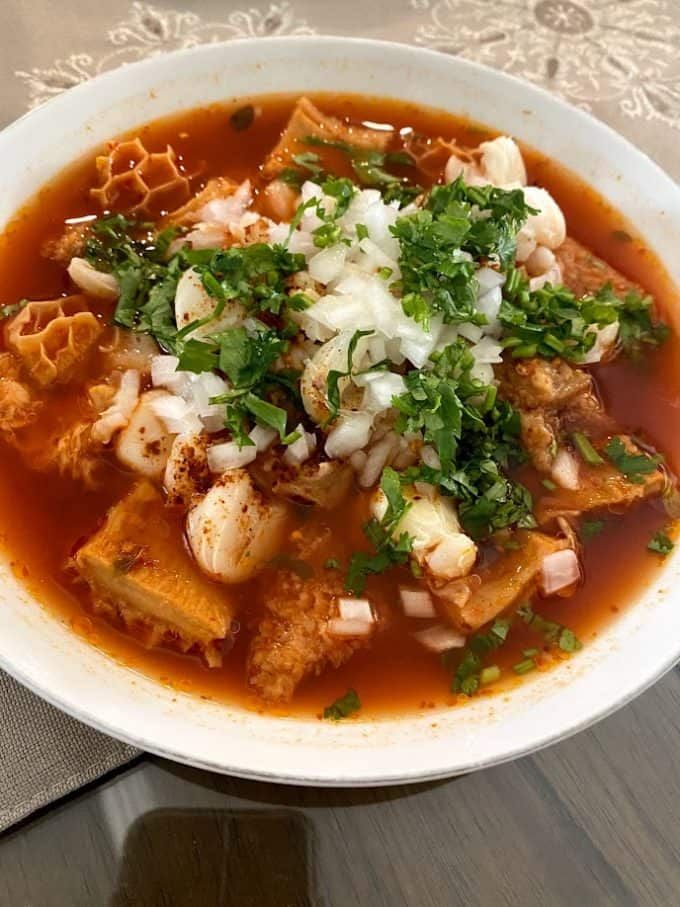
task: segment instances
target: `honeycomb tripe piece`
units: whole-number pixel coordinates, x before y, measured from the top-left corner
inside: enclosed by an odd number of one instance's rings
[[[7,344],[19,359],[30,378],[43,388],[54,383],[61,384],[69,382],[92,351],[102,331],[102,326],[87,306],[85,298],[80,294],[51,300],[28,302],[7,326]]]
[[[126,214],[154,216],[172,210],[185,201],[190,195],[189,179],[180,168],[176,152],[169,144],[164,152],[149,152],[139,138],[123,142],[110,144],[108,154],[96,157],[96,165],[100,186],[90,190],[92,196],[104,210],[113,210]]]

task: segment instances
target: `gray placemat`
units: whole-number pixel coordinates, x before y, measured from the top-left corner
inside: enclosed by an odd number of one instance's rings
[[[138,755],[139,751],[83,725],[43,701],[6,674],[0,672],[0,713],[2,717],[2,730],[0,734],[0,832],[38,809],[118,767]]]
[[[181,4],[176,0],[112,0],[104,5],[85,0],[67,0],[55,16],[53,0],[0,0],[0,80],[0,126],[66,89],[104,71],[155,54],[209,42],[269,35],[332,33],[402,41],[463,56],[535,82],[600,117],[636,143],[677,177],[680,171],[676,150],[680,125],[680,6],[676,0],[581,0],[577,2],[521,0],[375,0],[370,5],[354,0],[339,3],[316,0],[189,0]],[[42,806],[117,767],[135,755],[135,751],[64,716],[0,673],[0,705],[4,719],[0,736],[0,830]]]

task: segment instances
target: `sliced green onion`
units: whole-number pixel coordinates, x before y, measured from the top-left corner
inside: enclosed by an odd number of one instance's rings
[[[542,479],[541,483],[547,490],[552,491],[557,490],[557,485],[552,480],[548,479]]]
[[[480,676],[473,674],[463,679],[460,683],[460,691],[467,696],[472,696],[478,689],[480,682]]]
[[[565,627],[561,631],[558,642],[559,648],[564,651],[570,653],[576,652],[582,648],[582,644],[571,630]]]
[[[520,345],[513,348],[512,353],[513,358],[531,358],[537,355],[537,344],[533,343],[521,343]]]
[[[526,659],[518,663],[513,666],[513,670],[516,674],[521,675],[528,673],[536,668],[536,664],[532,658],[526,658]]]
[[[538,654],[540,650],[534,647],[534,648],[525,649],[522,654],[527,658],[532,658]]]
[[[501,673],[500,669],[496,664],[483,669],[480,674],[480,685],[486,685],[497,681],[500,677]]]
[[[573,432],[572,437],[573,441],[581,456],[586,463],[590,465],[602,465],[604,460],[595,449],[588,438],[581,432]]]

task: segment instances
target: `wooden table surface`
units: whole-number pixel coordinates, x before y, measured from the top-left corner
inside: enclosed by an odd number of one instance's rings
[[[236,780],[145,757],[126,769],[38,815],[0,838],[0,906],[5,907],[252,907],[342,907],[353,904],[375,907],[434,907],[516,905],[523,907],[672,905],[680,902],[680,674],[677,667],[650,691],[596,727],[536,755],[478,773],[446,781],[407,787],[352,791],[293,788]]]

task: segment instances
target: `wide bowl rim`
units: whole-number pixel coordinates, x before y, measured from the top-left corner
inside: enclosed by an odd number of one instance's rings
[[[251,771],[242,764],[229,765],[227,759],[216,761],[187,754],[181,745],[176,748],[160,745],[140,732],[132,732],[124,721],[118,724],[103,720],[91,709],[82,709],[72,695],[46,688],[0,651],[0,666],[21,683],[62,711],[102,732],[148,752],[198,767],[244,778],[279,783],[336,787],[379,786],[435,780],[502,763],[541,749],[585,729],[628,703],[666,673],[680,659],[680,635],[672,651],[666,654],[662,662],[637,673],[636,680],[623,686],[619,696],[603,702],[596,711],[586,711],[585,717],[551,732],[539,733],[525,744],[499,750],[496,756],[426,770],[404,769],[392,773],[360,771],[344,774],[336,769],[332,772],[285,773],[275,769]],[[576,108],[539,87],[510,75],[458,57],[452,58],[435,51],[396,42],[361,38],[305,35],[239,39],[180,50],[138,61],[101,74],[19,117],[0,132],[0,154],[13,143],[15,134],[45,115],[58,116],[60,110],[72,108],[79,98],[88,98],[115,86],[123,73],[149,71],[171,65],[173,60],[197,57],[214,53],[217,49],[252,48],[259,57],[272,48],[298,44],[320,44],[339,51],[353,47],[378,53],[399,54],[413,61],[435,59],[439,62],[446,59],[453,67],[498,83],[510,82],[520,87],[529,100],[535,99],[554,108],[565,110],[585,124],[589,131],[623,150],[627,156],[643,161],[646,169],[651,168],[670,194],[680,201],[680,191],[673,180],[646,154],[610,127],[583,110]],[[409,721],[410,716],[406,716],[400,721]],[[634,609],[636,598],[629,607]]]

